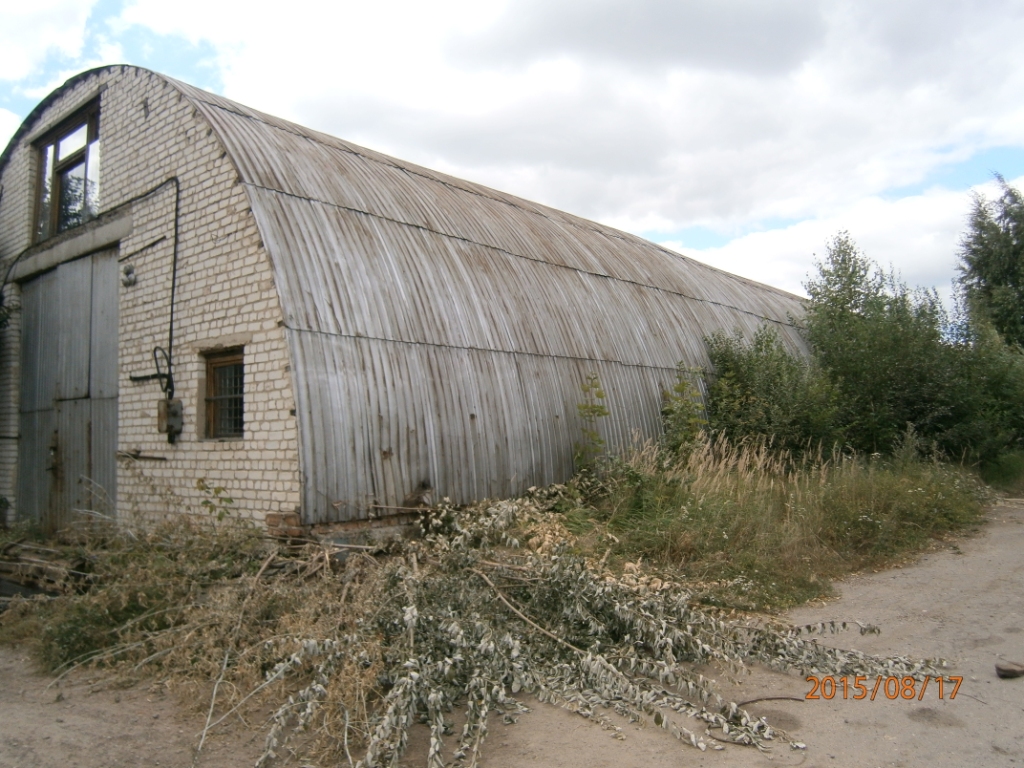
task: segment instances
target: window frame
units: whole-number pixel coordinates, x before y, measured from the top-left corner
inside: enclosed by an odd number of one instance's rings
[[[33,232],[34,242],[41,242],[82,225],[98,215],[98,211],[90,208],[89,183],[99,184],[98,168],[91,168],[92,163],[99,165],[100,113],[98,99],[78,110],[34,142],[38,164],[36,179]],[[63,173],[79,165],[83,166],[82,216],[79,222],[61,228],[60,201],[63,194]],[[64,157],[59,157],[60,143],[84,127],[86,132],[84,144]],[[48,203],[49,211],[43,210]],[[93,157],[94,146],[97,151]]]
[[[231,349],[211,351],[203,354],[205,371],[204,418],[203,438],[209,440],[239,440],[245,438],[245,390],[244,347],[236,347]],[[239,393],[218,393],[218,383],[217,370],[236,365],[240,367],[241,380]],[[238,430],[221,431],[222,421],[221,407],[223,403],[236,401],[239,405]]]

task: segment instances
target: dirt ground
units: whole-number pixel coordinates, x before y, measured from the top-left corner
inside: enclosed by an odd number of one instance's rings
[[[964,677],[955,700],[947,684],[942,699],[933,679],[922,698],[887,700],[882,687],[873,700],[842,699],[842,689],[830,700],[806,700],[811,685],[801,677],[755,669],[737,684],[719,677],[724,694],[740,702],[770,696],[796,699],[765,701],[748,707],[807,746],[799,750],[778,742],[769,754],[733,746],[703,753],[679,743],[661,729],[621,723],[618,733],[554,707],[537,704],[514,725],[492,724],[483,768],[554,766],[569,768],[665,768],[794,765],[836,768],[869,766],[944,767],[971,765],[1024,767],[1024,678],[1000,680],[993,668],[998,660],[1024,661],[1024,499],[997,504],[980,536],[958,540],[906,567],[855,577],[839,585],[842,599],[793,611],[787,618],[798,624],[835,619],[877,624],[881,635],[842,634],[830,641],[871,653],[949,659],[948,674]],[[203,719],[189,714],[157,685],[145,684],[120,691],[86,678],[51,686],[16,649],[0,648],[0,766],[15,768],[109,768],[116,766],[190,766]],[[263,735],[236,723],[227,732],[215,732],[204,747],[197,765],[209,768],[251,765],[261,751]],[[404,766],[424,765],[427,741],[424,728],[414,733]]]

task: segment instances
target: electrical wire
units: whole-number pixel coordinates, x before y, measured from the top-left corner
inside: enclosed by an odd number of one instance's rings
[[[157,193],[168,185],[173,184],[175,188],[175,200],[173,226],[171,291],[168,325],[168,340],[166,349],[159,347],[153,348],[154,359],[159,374],[158,354],[162,354],[167,365],[166,375],[159,375],[161,388],[168,400],[173,399],[175,390],[173,376],[174,312],[175,307],[179,245],[180,199],[180,182],[178,176],[174,175],[145,191],[102,213],[101,216],[109,216],[137,202]],[[2,312],[6,298],[6,290],[15,267],[22,258],[36,249],[39,244],[33,244],[19,253],[9,264],[0,287],[0,310]]]

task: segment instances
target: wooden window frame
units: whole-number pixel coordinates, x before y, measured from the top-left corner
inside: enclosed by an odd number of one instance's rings
[[[205,417],[204,438],[214,440],[235,440],[244,438],[245,391],[244,354],[243,347],[226,350],[204,353],[206,378],[205,395]],[[225,393],[217,391],[218,381],[217,370],[231,366],[241,366],[241,393]],[[231,428],[224,432],[221,405],[227,402],[237,402],[240,408],[238,430]]]
[[[97,216],[99,211],[91,209],[89,205],[91,196],[87,184],[95,184],[94,194],[98,197],[99,175],[99,102],[94,101],[65,120],[34,143],[39,163],[35,196],[33,233],[35,242],[40,242],[79,226]],[[67,224],[61,221],[60,202],[63,192],[62,185],[63,173],[82,164],[84,181],[81,220],[73,224]],[[60,143],[84,127],[86,131],[85,144],[63,157],[59,157]]]

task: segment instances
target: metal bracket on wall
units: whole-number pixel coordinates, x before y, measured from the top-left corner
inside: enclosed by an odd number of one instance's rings
[[[170,357],[167,351],[160,347],[155,347],[153,351],[154,364],[156,372],[152,374],[142,375],[130,375],[129,380],[134,383],[156,380],[160,381],[161,391],[167,395],[168,400],[173,399],[174,393],[174,388],[173,377],[171,373],[171,366]],[[164,366],[161,366],[160,360],[161,356],[165,360]]]
[[[151,461],[167,461],[167,457],[141,454],[143,453],[139,450],[134,451],[117,451],[117,458],[124,459],[128,459],[140,461],[146,460]]]
[[[144,382],[154,380],[163,380],[168,378],[168,374],[164,373],[155,373],[157,374],[139,375],[130,375],[129,378],[132,383]]]

